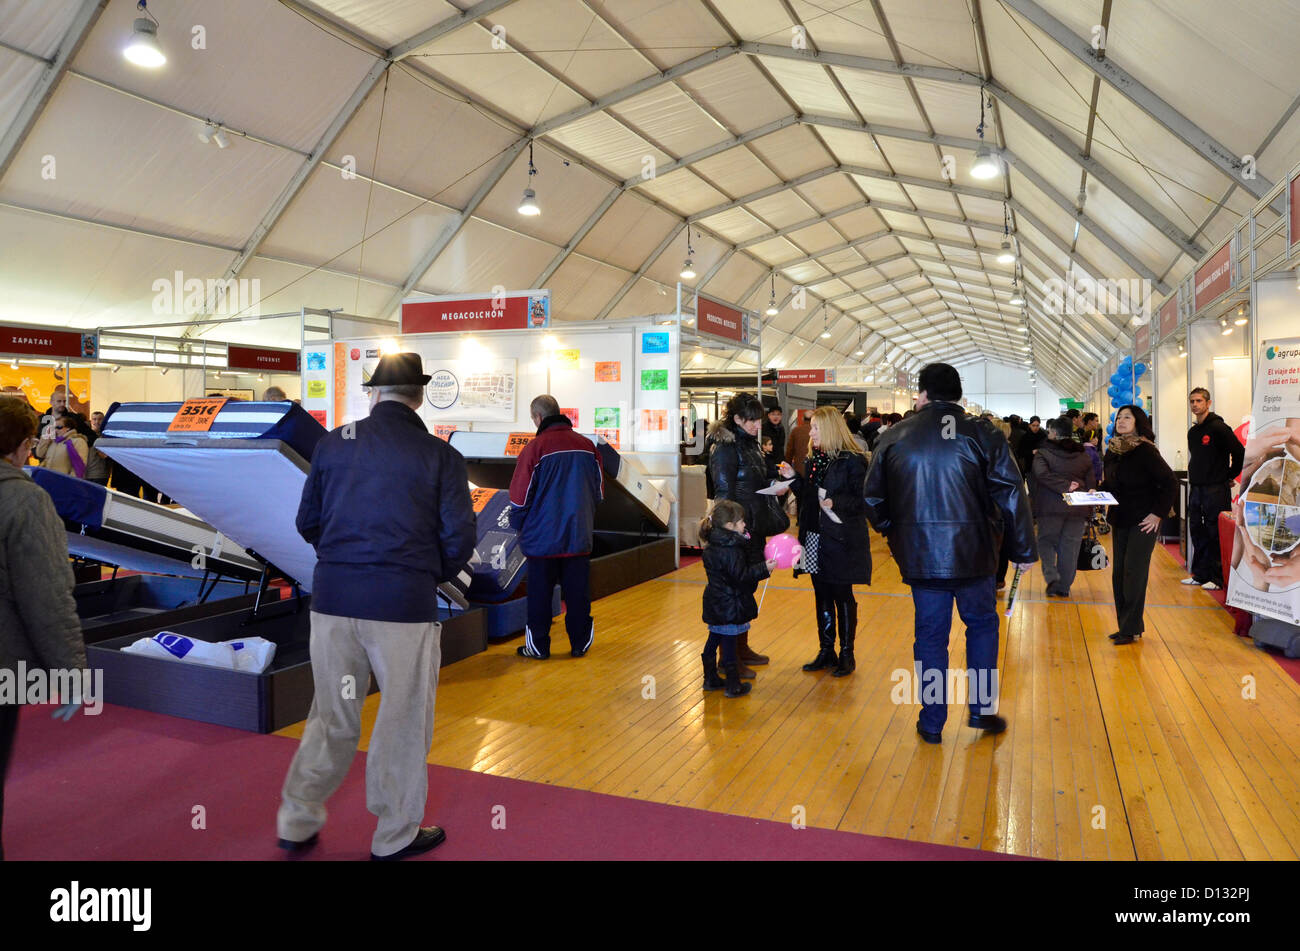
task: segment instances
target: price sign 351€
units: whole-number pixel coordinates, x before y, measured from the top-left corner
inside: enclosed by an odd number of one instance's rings
[[[168,432],[206,432],[210,430],[218,413],[228,400],[224,397],[191,398],[184,402],[168,427]]]

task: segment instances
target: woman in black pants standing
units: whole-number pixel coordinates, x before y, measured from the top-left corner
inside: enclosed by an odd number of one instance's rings
[[[1154,444],[1154,434],[1148,415],[1138,406],[1127,405],[1120,408],[1115,418],[1115,434],[1109,442],[1104,459],[1104,478],[1102,489],[1111,493],[1119,503],[1109,511],[1113,540],[1112,583],[1119,629],[1109,637],[1118,645],[1130,644],[1144,633],[1143,613],[1151,559],[1161,523],[1173,506],[1176,493],[1176,479]]]
[[[765,562],[764,549],[767,535],[779,533],[789,526],[787,518],[777,527],[772,519],[780,509],[774,498],[756,494],[769,484],[766,460],[757,441],[765,409],[752,393],[738,393],[727,404],[723,416],[710,426],[708,437],[709,456],[708,471],[715,500],[728,499],[742,505],[750,539],[745,548],[746,564],[753,566]],[[747,632],[738,635],[736,647],[740,678],[753,680],[757,674],[747,665],[761,666],[769,663],[769,658],[751,650]]]
[[[865,453],[854,439],[840,412],[833,406],[818,407],[810,422],[810,450],[803,477],[799,477],[788,463],[781,463],[781,478],[794,480],[791,487],[798,495],[799,538],[804,550],[804,569],[812,576],[820,651],[812,662],[803,666],[804,671],[819,671],[831,667],[836,678],[848,675],[855,669],[854,646],[857,622],[857,607],[852,588],[853,584],[870,584],[871,562],[864,493],[867,469]],[[837,622],[839,627],[840,653],[836,657],[835,642]]]

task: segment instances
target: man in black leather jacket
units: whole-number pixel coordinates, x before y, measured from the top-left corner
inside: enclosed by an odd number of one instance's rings
[[[926,742],[939,743],[947,714],[948,644],[954,599],[966,630],[971,726],[994,734],[1005,729],[1005,720],[996,715],[998,631],[995,578],[1004,537],[1011,562],[1025,568],[1037,560],[1029,500],[1006,439],[989,422],[966,416],[961,404],[961,380],[955,368],[945,364],[929,364],[920,372],[918,412],[883,433],[873,455],[864,490],[870,523],[886,537],[905,584],[911,586],[915,610],[916,693],[923,703],[917,729]]]

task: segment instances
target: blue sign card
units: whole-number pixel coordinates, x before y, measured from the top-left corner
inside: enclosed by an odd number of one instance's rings
[[[665,332],[657,332],[653,333],[644,333],[642,339],[642,353],[647,354],[663,353],[666,354],[669,352],[669,334]]]
[[[316,352],[308,352],[307,356],[308,366],[308,370],[326,370],[326,356],[324,352]]]

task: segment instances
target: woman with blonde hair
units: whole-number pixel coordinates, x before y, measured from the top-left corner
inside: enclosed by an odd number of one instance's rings
[[[787,463],[782,464],[781,477],[794,480],[791,487],[798,497],[799,536],[804,552],[802,569],[812,576],[815,598],[819,651],[815,659],[802,668],[809,672],[834,667],[833,676],[841,677],[852,673],[855,667],[854,646],[858,610],[852,589],[853,584],[870,584],[871,560],[863,490],[867,471],[866,457],[836,407],[822,406],[815,411],[810,422],[810,451],[802,477]],[[838,623],[841,652],[836,657],[835,638]]]

